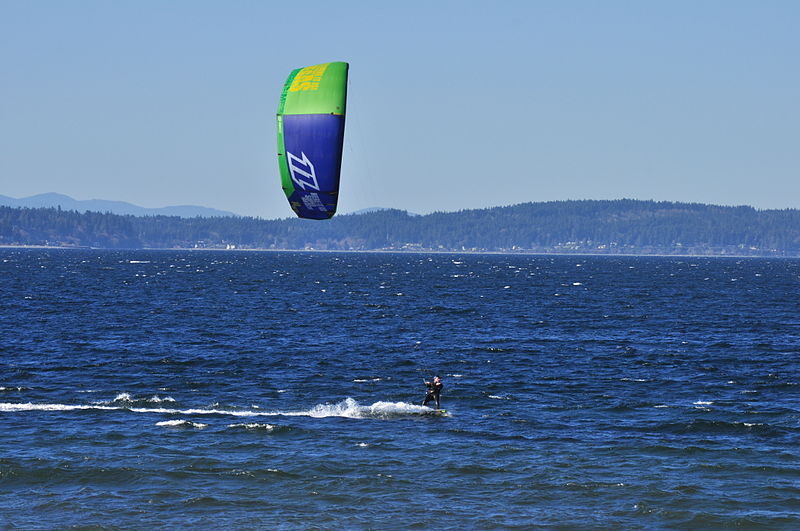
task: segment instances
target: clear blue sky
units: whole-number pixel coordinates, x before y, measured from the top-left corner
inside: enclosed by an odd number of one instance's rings
[[[48,1],[0,0],[0,194],[18,197],[53,191],[84,199],[123,200],[150,207],[192,203],[267,218],[292,216],[279,184],[274,119],[281,87],[291,69],[338,59],[351,63],[346,139],[339,212],[372,207],[392,207],[422,213],[550,200],[631,198],[750,205],[760,208],[800,208],[800,2],[791,0],[547,1],[263,1]]]

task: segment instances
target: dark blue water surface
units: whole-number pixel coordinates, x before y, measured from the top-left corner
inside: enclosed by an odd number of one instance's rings
[[[800,260],[763,259],[334,253],[129,251],[3,249],[0,260],[0,528],[406,529],[528,529],[536,526],[581,529],[800,528]],[[421,407],[425,379],[437,373],[444,378],[443,417]]]

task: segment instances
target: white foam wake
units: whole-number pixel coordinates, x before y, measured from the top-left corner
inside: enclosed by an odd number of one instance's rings
[[[315,418],[337,417],[354,418],[383,418],[433,414],[434,410],[428,407],[402,402],[392,402],[380,401],[362,407],[355,399],[348,398],[338,403],[319,404],[307,410],[293,411],[255,411],[251,409],[226,410],[213,408],[189,408],[183,409],[163,407],[135,407],[131,405],[75,404],[21,403],[0,403],[0,412],[55,411],[78,411],[85,410],[108,411],[124,411],[138,413],[183,415],[214,415],[244,417],[305,416]],[[117,399],[115,403],[123,403],[126,401]]]
[[[383,418],[413,415],[430,414],[433,410],[427,407],[403,402],[393,402],[379,401],[367,406],[363,406],[350,397],[340,402],[332,404],[319,404],[307,411],[289,412],[277,412],[276,414],[288,416],[308,416],[316,418],[336,417],[355,418]]]
[[[42,411],[62,411],[85,410],[118,410],[125,408],[110,406],[88,405],[43,404],[25,403],[0,403],[0,412]]]

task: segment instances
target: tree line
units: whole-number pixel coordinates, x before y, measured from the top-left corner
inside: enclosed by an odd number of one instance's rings
[[[541,202],[455,212],[439,212],[420,216],[397,210],[383,210],[361,214],[339,215],[328,221],[292,219],[267,220],[250,217],[205,217],[137,216],[95,212],[64,211],[59,208],[22,208],[0,207],[0,244],[112,248],[226,248],[251,249],[384,250],[482,251],[489,252],[549,252],[655,254],[725,254],[771,256],[800,256],[800,210],[759,210],[745,206],[736,207],[622,199]]]

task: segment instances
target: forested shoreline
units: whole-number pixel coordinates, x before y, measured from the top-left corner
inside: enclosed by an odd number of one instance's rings
[[[33,245],[122,249],[163,248],[368,250],[637,254],[673,254],[771,256],[800,256],[800,210],[759,210],[744,206],[733,207],[702,204],[628,200],[555,201],[423,215],[415,215],[399,210],[382,210],[361,214],[339,215],[328,221],[311,221],[292,218],[271,220],[248,217],[209,217],[137,216],[106,213],[67,211],[56,208],[24,208],[0,207],[0,245]]]

